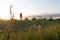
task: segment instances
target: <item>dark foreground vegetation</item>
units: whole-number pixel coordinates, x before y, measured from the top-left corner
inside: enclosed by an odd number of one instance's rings
[[[9,24],[9,21],[1,20],[0,21],[0,30],[3,30],[1,31],[0,32],[0,40],[6,40],[6,38],[8,38],[11,40],[60,40],[60,20],[14,20],[12,23],[12,25]],[[6,26],[13,26],[15,27],[12,27],[12,31],[11,29],[9,33],[8,30],[5,30],[6,28]],[[6,33],[8,36],[7,32],[10,34],[8,35],[10,36],[6,37]]]

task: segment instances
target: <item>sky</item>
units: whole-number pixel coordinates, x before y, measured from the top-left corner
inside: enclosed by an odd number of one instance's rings
[[[19,19],[20,16],[19,15],[21,12],[23,15],[24,16],[37,15],[43,15],[55,13],[60,13],[60,0],[0,0],[0,18],[5,19],[9,19],[9,13],[11,12],[9,12],[11,4],[12,6],[13,4],[12,11],[14,13],[14,17],[17,19]]]

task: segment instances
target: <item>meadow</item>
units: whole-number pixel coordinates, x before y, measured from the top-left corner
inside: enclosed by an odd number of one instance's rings
[[[6,38],[8,38],[11,40],[60,40],[60,20],[51,20],[53,21],[49,20],[15,20],[10,24],[9,25],[9,21],[3,21],[5,20],[1,21],[0,22],[0,30],[4,30],[1,32],[0,33],[0,40],[6,40]],[[13,30],[7,31],[9,30],[5,30],[5,26],[13,26],[12,29]],[[7,35],[9,34],[9,36],[7,37],[5,36]]]

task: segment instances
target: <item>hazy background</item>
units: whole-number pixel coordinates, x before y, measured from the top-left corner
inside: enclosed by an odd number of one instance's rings
[[[53,14],[60,13],[60,0],[0,0],[0,18],[7,19],[9,19],[9,13],[10,5],[13,5],[12,10],[14,14],[15,12],[15,18],[19,19],[19,15],[22,11],[23,16],[38,15],[42,15]]]

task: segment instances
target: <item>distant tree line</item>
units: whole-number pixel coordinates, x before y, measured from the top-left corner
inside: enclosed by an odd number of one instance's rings
[[[49,19],[47,18],[38,18],[38,19],[34,17],[31,19],[30,20],[50,20],[48,21],[56,20],[60,20],[60,18],[56,19],[53,19],[51,16]],[[23,16],[22,17],[22,13],[20,13],[20,20],[22,20]],[[27,17],[23,20],[28,20],[30,19]]]
[[[60,18],[56,19],[53,19],[51,16],[49,19],[45,18],[38,19],[34,17],[30,20],[47,20],[50,21],[56,20],[60,20]],[[29,20],[28,18],[25,18],[25,20]]]

